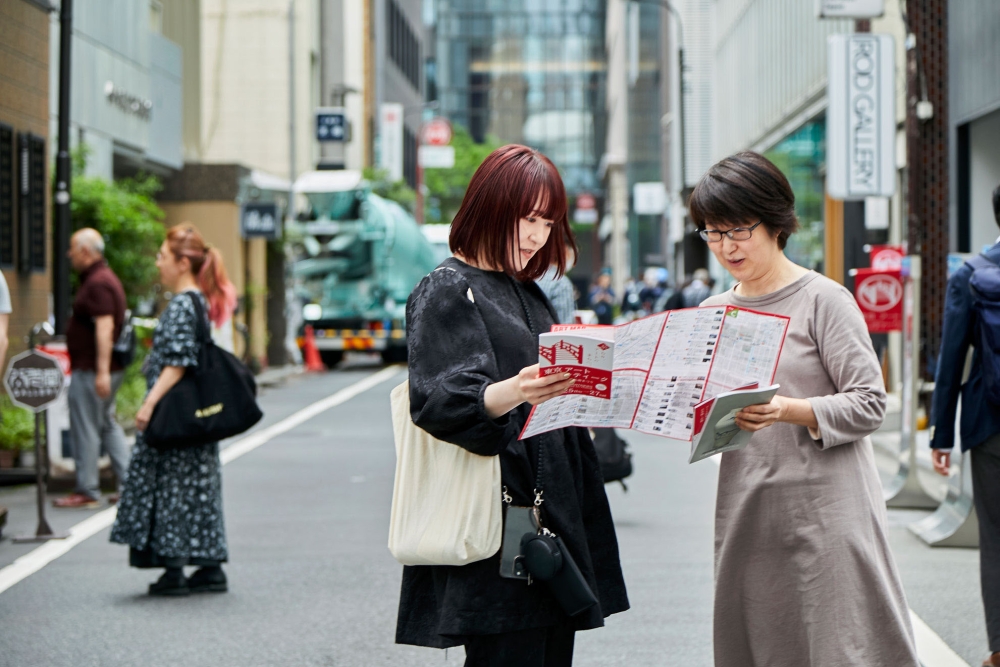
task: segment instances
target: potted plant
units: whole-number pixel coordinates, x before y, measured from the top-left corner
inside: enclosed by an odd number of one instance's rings
[[[33,415],[28,411],[13,405],[7,395],[0,395],[0,468],[12,468],[19,453],[32,448],[34,440],[34,422]]]

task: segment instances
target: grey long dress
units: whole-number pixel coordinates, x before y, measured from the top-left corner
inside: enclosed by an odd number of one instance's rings
[[[765,297],[742,297],[730,291],[706,300],[703,305],[729,304],[791,317],[776,375],[780,395],[810,400],[819,425],[818,434],[794,425],[779,423],[757,432],[744,450],[722,454],[716,509],[714,637],[715,667],[918,667],[905,598],[886,537],[886,513],[869,435],[881,425],[887,401],[880,370],[863,318],[851,294],[844,287],[814,272]]]

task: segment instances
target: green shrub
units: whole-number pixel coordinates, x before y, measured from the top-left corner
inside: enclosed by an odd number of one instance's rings
[[[122,282],[129,308],[135,309],[138,301],[148,296],[159,275],[155,262],[156,254],[164,237],[164,213],[156,204],[153,198],[162,186],[155,177],[143,174],[136,177],[110,182],[101,178],[85,175],[87,149],[74,151],[71,209],[71,217],[74,231],[86,227],[94,228],[105,238],[105,257],[110,267]],[[75,273],[72,278],[75,290],[78,279]]]
[[[135,417],[142,404],[146,394],[146,381],[141,371],[144,355],[137,350],[137,358],[125,371],[123,382],[116,395],[116,413],[118,422],[125,428],[129,429],[134,426]]]
[[[7,395],[0,395],[0,449],[13,450],[30,450],[34,445],[34,414],[27,410],[13,405]]]

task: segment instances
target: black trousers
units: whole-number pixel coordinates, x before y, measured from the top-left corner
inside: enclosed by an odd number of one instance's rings
[[[464,667],[571,667],[575,636],[575,631],[569,627],[557,626],[497,634],[465,637],[466,662]]]
[[[979,526],[981,582],[990,652],[1000,652],[1000,434],[970,450],[974,500]]]

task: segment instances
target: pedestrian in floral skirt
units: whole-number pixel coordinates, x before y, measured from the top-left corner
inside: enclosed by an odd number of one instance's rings
[[[211,321],[229,316],[235,304],[235,292],[226,275],[219,251],[206,245],[196,228],[186,224],[170,229],[156,259],[163,286],[175,295],[160,318],[144,368],[148,393],[136,417],[137,437],[110,541],[130,545],[130,566],[141,568],[165,568],[163,576],[149,587],[150,595],[185,595],[191,592],[226,592],[227,579],[220,565],[228,559],[222,502],[221,471],[218,442],[160,452],[145,443],[144,433],[158,401],[182,378],[187,367],[197,366],[201,346],[196,337],[198,312],[192,300],[197,298]],[[184,573],[183,566],[199,567],[189,579]]]

